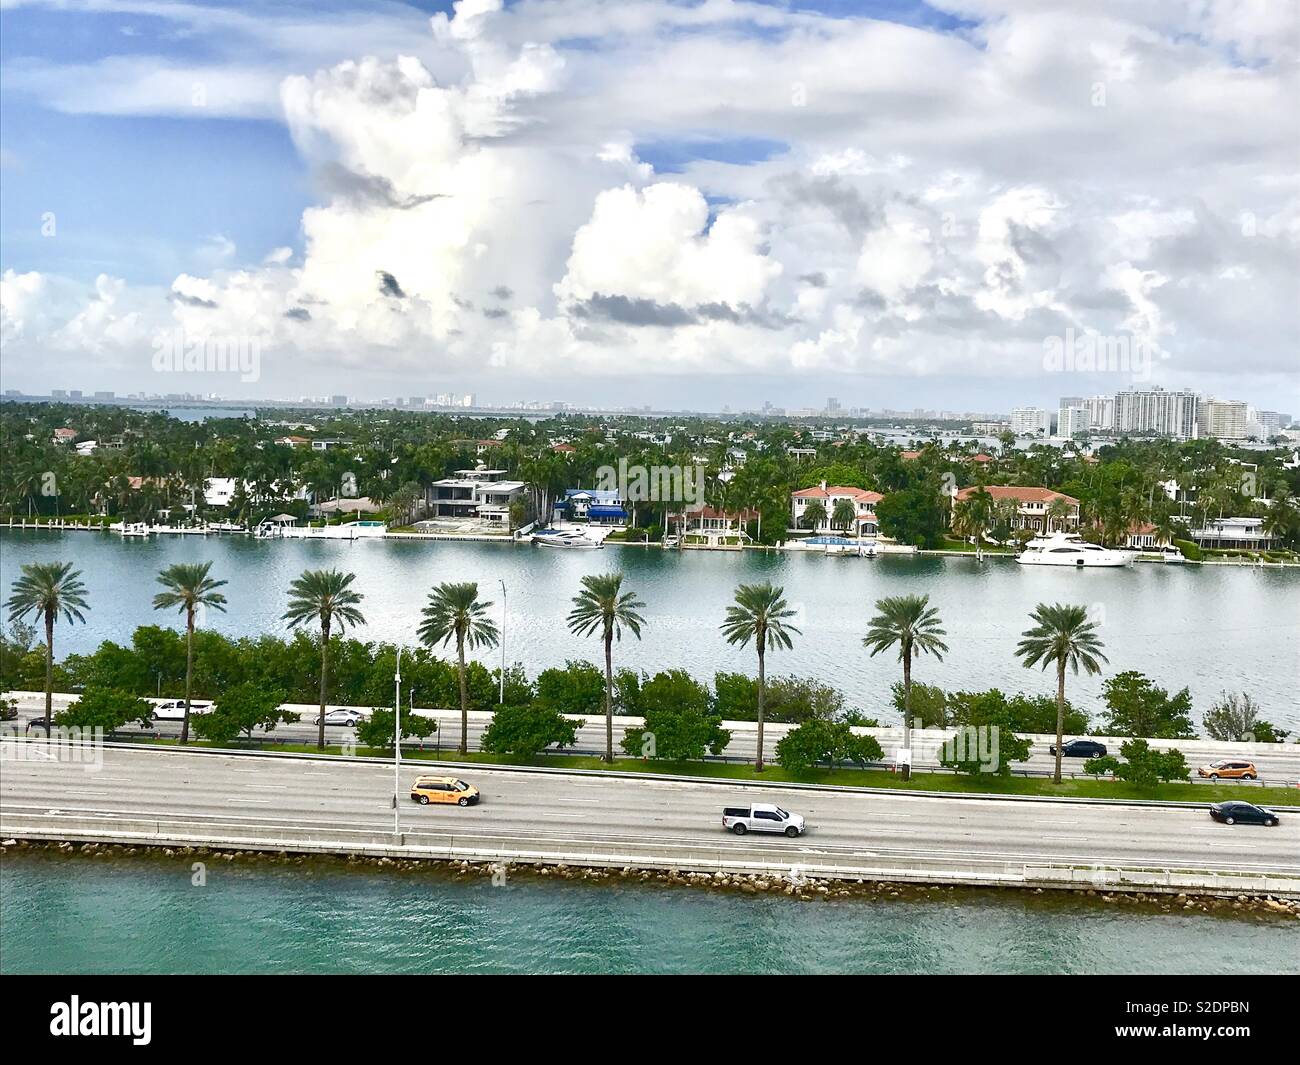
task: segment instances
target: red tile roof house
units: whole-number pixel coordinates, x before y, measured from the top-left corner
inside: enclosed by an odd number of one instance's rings
[[[735,511],[725,511],[706,505],[700,508],[667,516],[668,528],[675,532],[679,531],[685,535],[700,535],[706,538],[710,546],[715,546],[725,537],[738,537],[748,541],[747,523],[759,521],[761,516],[758,510],[743,509]]]
[[[1065,528],[1077,529],[1080,521],[1080,501],[1067,495],[1042,487],[998,486],[984,486],[996,505],[1013,500],[1017,505],[1017,512],[1010,522],[1012,529],[1021,528],[1042,532],[1048,530],[1048,508],[1054,500],[1063,499],[1072,509],[1064,521]],[[978,490],[978,485],[958,490],[953,503],[964,501]]]
[[[827,514],[814,531],[822,533],[837,531],[833,529],[831,524],[836,504],[842,500],[849,500],[855,507],[855,528],[845,530],[847,535],[874,537],[878,535],[878,524],[874,507],[885,497],[880,493],[854,487],[838,486],[828,486],[823,481],[820,486],[791,492],[791,516],[793,525],[800,529],[806,528],[803,518],[807,506],[814,501],[821,503]]]
[[[58,443],[66,443],[74,441],[77,436],[76,430],[69,428],[55,428],[53,436],[53,442]]]
[[[552,451],[555,452],[565,454],[571,454],[576,453],[577,448],[567,443],[560,443],[552,446]]]

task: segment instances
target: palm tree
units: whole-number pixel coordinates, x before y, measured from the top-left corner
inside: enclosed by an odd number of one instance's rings
[[[319,620],[321,636],[321,668],[319,693],[318,750],[325,747],[325,709],[327,686],[329,637],[336,621],[340,632],[349,624],[358,625],[366,622],[358,607],[363,596],[350,587],[355,575],[342,573],[336,570],[307,570],[291,583],[289,605],[283,616],[291,629],[313,620]]]
[[[994,498],[983,485],[976,487],[965,499],[953,505],[953,530],[960,536],[971,538],[978,548],[982,543],[984,536],[993,520],[995,509]]]
[[[598,633],[603,641],[605,656],[605,707],[607,740],[606,761],[613,762],[612,697],[612,641],[620,638],[624,626],[639,639],[644,617],[636,611],[645,604],[636,599],[634,592],[622,592],[623,573],[596,574],[582,577],[582,591],[572,599],[574,606],[568,617],[568,627],[575,635],[586,636]]]
[[[758,659],[757,719],[757,748],[756,771],[761,772],[764,768],[765,652],[769,649],[792,648],[791,633],[801,635],[800,630],[786,621],[796,613],[786,605],[782,588],[766,582],[762,584],[740,585],[735,594],[735,605],[729,606],[721,629],[729,644],[745,646],[752,641],[756,644]]]
[[[80,571],[73,571],[71,563],[28,563],[22,566],[22,574],[13,584],[11,597],[5,604],[9,610],[11,622],[20,621],[29,615],[35,615],[43,619],[46,639],[45,702],[45,726],[48,735],[52,719],[53,658],[53,631],[56,620],[61,616],[69,623],[86,621],[82,611],[88,608],[85,585],[80,581]]]
[[[458,675],[461,715],[460,753],[467,753],[468,697],[466,676],[465,647],[495,647],[500,639],[496,624],[484,615],[492,603],[477,600],[477,582],[441,583],[429,594],[428,603],[422,612],[424,619],[417,632],[421,640],[428,647],[455,639],[458,657]]]
[[[849,499],[841,499],[836,502],[832,512],[832,526],[842,531],[846,531],[856,523],[857,513],[855,505]]]
[[[1038,624],[1024,632],[1015,652],[1027,669],[1041,663],[1043,669],[1054,663],[1057,668],[1057,728],[1054,782],[1060,784],[1065,704],[1065,674],[1067,663],[1076,675],[1081,664],[1089,674],[1098,674],[1106,657],[1101,651],[1102,644],[1096,633],[1096,626],[1088,620],[1086,607],[1076,605],[1040,603],[1030,617]]]
[[[186,660],[185,705],[180,743],[185,744],[188,739],[191,705],[193,662],[193,641],[196,611],[201,608],[210,607],[224,612],[226,600],[224,595],[215,590],[228,582],[213,580],[209,575],[212,562],[200,563],[177,563],[160,572],[158,580],[167,590],[154,595],[153,605],[155,609],[179,608],[186,616]]]
[[[871,651],[871,657],[897,644],[904,677],[904,749],[911,751],[911,669],[913,653],[931,653],[940,661],[948,648],[941,638],[945,633],[937,609],[929,606],[928,594],[881,598],[875,605],[877,612],[863,641]],[[910,766],[904,772],[910,776]]]
[[[1054,522],[1058,531],[1064,529],[1068,520],[1073,514],[1073,505],[1064,498],[1058,496],[1049,503],[1046,511],[1046,515],[1049,532]]]
[[[815,500],[806,505],[800,520],[805,527],[815,530],[827,520],[827,512],[824,504],[819,501]]]

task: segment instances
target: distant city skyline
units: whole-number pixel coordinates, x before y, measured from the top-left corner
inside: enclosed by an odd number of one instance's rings
[[[1080,432],[1158,432],[1186,440],[1195,435],[1243,436],[1249,423],[1247,413],[1264,416],[1260,424],[1273,428],[1290,423],[1291,410],[1288,406],[1251,404],[1232,396],[1214,396],[1154,385],[1129,385],[1110,393],[1058,397],[1055,403],[1019,403],[1006,408],[974,408],[853,404],[831,395],[820,405],[783,405],[766,400],[756,405],[723,404],[710,408],[662,406],[646,403],[581,403],[564,399],[501,399],[451,391],[390,396],[374,396],[339,393],[244,397],[207,393],[118,392],[114,390],[54,389],[47,393],[28,393],[6,388],[5,397],[94,402],[194,403],[299,405],[332,408],[380,406],[454,413],[458,411],[491,410],[549,413],[592,411],[625,411],[629,413],[686,412],[707,415],[749,415],[783,417],[840,417],[911,418],[919,420],[1000,420],[1019,435],[1050,434],[1068,438]],[[1192,398],[1189,410],[1174,406],[1184,395]],[[1138,407],[1132,397],[1150,396]]]

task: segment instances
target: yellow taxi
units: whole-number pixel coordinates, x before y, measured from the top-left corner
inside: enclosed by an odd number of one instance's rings
[[[411,788],[411,799],[423,805],[434,803],[451,803],[462,807],[478,804],[480,797],[478,788],[455,777],[447,776],[421,776],[416,779]]]

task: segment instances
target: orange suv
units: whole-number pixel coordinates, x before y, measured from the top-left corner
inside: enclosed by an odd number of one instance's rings
[[[1234,779],[1257,780],[1258,774],[1255,765],[1249,761],[1221,760],[1199,768],[1197,772],[1199,776],[1213,780],[1221,779]]]
[[[432,803],[452,803],[463,807],[479,803],[480,795],[478,788],[457,778],[448,776],[421,776],[416,779],[411,788],[411,799],[425,805]]]

